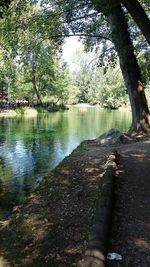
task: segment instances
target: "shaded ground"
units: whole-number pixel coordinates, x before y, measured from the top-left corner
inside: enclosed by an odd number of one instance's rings
[[[111,252],[116,252],[122,255],[123,259],[122,261],[115,262],[111,262],[108,266],[117,267],[146,267],[150,266],[150,142],[148,141],[146,142],[141,142],[130,145],[126,145],[117,149],[120,155],[118,173],[118,178],[116,178],[115,203],[112,229],[111,244],[109,248]]]
[[[53,171],[47,176],[38,190],[35,195],[31,196],[30,201],[26,205],[15,207],[13,213],[12,219],[1,222],[0,246],[2,266],[52,266],[74,266],[76,261],[80,258],[86,247],[89,233],[95,211],[96,204],[99,194],[99,186],[101,179],[101,175],[104,171],[105,167],[105,163],[111,150],[103,148],[101,151],[95,142],[85,142],[80,146]],[[4,260],[7,261],[7,265],[4,265]]]
[[[101,147],[94,141],[89,142],[85,142],[68,157],[52,172],[47,176],[35,195],[31,196],[29,202],[22,206],[15,207],[12,218],[1,222],[0,245],[1,258],[0,259],[0,267],[8,266],[29,267],[33,266],[66,267],[74,266],[86,248],[88,237],[92,223],[96,204],[100,191],[101,176],[105,169],[105,162],[112,151],[117,150],[119,154],[119,162],[115,184],[115,202],[112,226],[112,232],[110,240],[109,251],[118,252],[123,256],[122,262],[109,262],[108,265],[114,267],[127,266],[146,267],[150,266],[150,243],[149,245],[150,235],[149,185],[150,163],[150,141],[139,142],[109,147]]]

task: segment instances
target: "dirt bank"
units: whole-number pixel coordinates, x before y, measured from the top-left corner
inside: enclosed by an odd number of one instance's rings
[[[98,189],[102,174],[105,168],[105,163],[110,153],[110,148],[102,148],[101,152],[98,145],[93,141],[89,141],[82,144],[53,171],[45,178],[35,195],[31,196],[28,204],[19,207],[15,207],[12,219],[3,223],[0,238],[2,242],[0,246],[1,256],[8,261],[8,266],[68,266],[72,266],[81,256],[86,247],[91,224],[95,211],[96,202],[98,198]]]

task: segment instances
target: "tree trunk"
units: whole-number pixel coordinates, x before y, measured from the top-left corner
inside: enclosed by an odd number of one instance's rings
[[[123,76],[125,83],[129,96],[132,112],[132,120],[131,131],[140,132],[145,132],[150,131],[150,115],[145,94],[143,85],[141,79],[141,73],[134,52],[134,48],[130,36],[128,29],[128,25],[122,8],[119,2],[121,0],[112,0],[108,2],[107,0],[100,1],[92,0],[93,4],[98,12],[103,12],[106,17],[108,18],[112,33],[112,39],[115,45],[115,47],[119,57],[120,65]]]
[[[131,105],[132,113],[132,125],[131,130],[137,132],[144,131],[149,131],[150,127],[150,115],[145,94],[141,79],[141,73],[136,58],[134,54],[134,48],[129,34],[127,22],[122,8],[120,4],[117,5],[107,11],[107,15],[110,25],[112,32],[112,38],[119,56],[120,65],[125,83],[127,88]]]
[[[105,9],[101,10],[101,6],[100,2],[96,1],[97,5],[95,5],[98,11],[102,11],[106,16],[108,18],[112,33],[112,38],[117,52],[119,57],[120,65],[123,76],[125,83],[129,96],[132,112],[132,120],[131,131],[140,132],[145,132],[149,131],[150,127],[150,115],[145,94],[143,85],[141,79],[141,73],[134,52],[134,48],[131,40],[129,35],[128,26],[123,10],[120,4],[114,5],[107,9],[105,13]],[[99,7],[98,4],[99,3]]]
[[[37,101],[39,105],[40,103],[41,107],[43,105],[40,94],[39,93],[38,89],[36,85],[36,81],[35,76],[33,73],[32,80],[33,89],[37,97]]]
[[[145,37],[148,43],[150,44],[150,21],[148,17],[143,8],[137,0],[121,0],[121,1],[126,8],[129,12],[138,26]],[[146,4],[146,1],[145,2]]]
[[[148,131],[150,124],[150,115],[143,86],[141,80],[141,73],[136,58],[134,54],[134,48],[129,34],[127,22],[123,11],[121,5],[117,5],[117,6],[109,10],[109,14],[107,14],[112,32],[112,38],[119,56],[120,64],[121,69],[128,92],[131,105],[132,113],[132,128],[131,126],[132,131]]]

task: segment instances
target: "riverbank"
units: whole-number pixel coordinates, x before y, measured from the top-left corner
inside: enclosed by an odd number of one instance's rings
[[[115,263],[111,262],[109,266],[137,266],[132,263],[139,261],[146,262],[144,259],[147,248],[147,239],[144,238],[143,232],[146,233],[148,211],[146,207],[147,202],[142,202],[142,206],[138,201],[138,212],[134,212],[132,217],[132,212],[137,206],[131,206],[131,203],[127,204],[129,198],[130,199],[141,190],[141,185],[138,186],[138,181],[145,181],[139,201],[144,197],[144,201],[147,200],[143,190],[147,186],[147,181],[143,180],[148,173],[148,167],[144,177],[145,165],[150,166],[146,163],[145,159],[149,160],[150,142],[148,138],[138,142],[131,140],[124,144],[117,144],[109,146],[101,146],[97,140],[84,142],[54,170],[46,177],[38,189],[36,193],[31,196],[25,205],[18,206],[13,209],[12,217],[6,218],[1,224],[1,232],[0,236],[1,242],[0,248],[1,254],[1,266],[6,266],[10,267],[15,266],[21,267],[34,266],[68,267],[73,266],[81,259],[84,253],[87,248],[89,235],[95,214],[95,210],[96,204],[99,198],[102,178],[107,166],[106,165],[109,155],[117,151],[119,160],[117,164],[116,174],[118,175],[115,181],[115,204],[113,213],[112,232],[109,244],[109,251],[121,253],[123,257],[123,261]],[[134,250],[128,251],[128,247],[123,233],[125,228],[127,233],[131,225],[128,225],[128,220],[137,221],[135,217],[142,211],[146,208],[146,213],[141,222],[142,230],[143,240],[139,235],[139,242],[137,237],[136,243],[139,248],[138,253]],[[141,172],[132,173],[131,170],[136,170],[137,166],[141,167]],[[122,160],[122,154],[125,161],[128,155],[128,161],[124,168]],[[134,174],[134,187],[129,183]],[[136,229],[132,223],[132,234]],[[138,266],[150,266],[145,263]],[[120,218],[126,218],[120,223]],[[126,169],[130,166],[130,172]],[[132,248],[132,242],[130,242],[130,248]],[[122,180],[122,173],[125,173]],[[138,176],[140,173],[140,180]]]
[[[6,108],[0,109],[0,118],[2,117],[6,118],[7,117],[12,117],[21,116],[32,117],[37,116],[38,112],[39,114],[43,113],[54,112],[67,110],[71,107],[76,107],[81,108],[81,111],[83,111],[89,108],[94,108],[92,107],[98,108],[103,110],[106,108],[104,108],[99,105],[92,105],[85,103],[79,103],[81,104],[63,106],[61,105],[57,105],[49,106],[48,108],[36,107],[22,107],[14,109],[9,108],[5,109]],[[131,108],[129,107],[121,107],[117,109],[120,111],[131,111]]]
[[[25,108],[9,109],[1,109],[0,112],[0,117],[5,118],[20,116],[34,117],[37,116],[38,113],[36,109],[35,108],[25,107]]]
[[[3,118],[8,117],[15,117],[17,115],[15,111],[13,110],[0,109],[0,117],[5,117]]]
[[[5,109],[5,108],[2,109],[1,107],[0,112],[0,117],[13,117],[18,116],[33,117],[37,116],[38,112],[39,114],[43,113],[54,112],[65,110],[69,110],[67,109],[69,108],[63,105],[58,105],[52,104],[54,105],[50,105],[43,107],[39,106],[31,107],[27,106],[17,107],[13,109],[9,108]]]
[[[1,234],[1,250],[3,259],[7,259],[9,267],[16,264],[21,267],[26,266],[72,266],[81,256],[86,247],[91,224],[94,214],[95,207],[98,196],[98,186],[105,167],[105,163],[109,154],[109,149],[104,149],[104,153],[99,156],[99,149],[94,141],[82,143],[69,157],[65,158],[61,164],[45,178],[35,195],[30,196],[28,204],[21,206],[15,207],[12,218],[3,222]]]

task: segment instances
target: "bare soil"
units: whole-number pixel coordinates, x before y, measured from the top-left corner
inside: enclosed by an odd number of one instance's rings
[[[108,157],[114,150],[118,152],[118,167],[116,172],[115,189],[115,196],[112,225],[111,233],[108,251],[120,253],[123,257],[122,261],[113,261],[107,262],[108,266],[116,267],[125,266],[147,267],[150,266],[150,243],[149,245],[150,235],[149,182],[150,170],[150,141],[146,139],[139,142],[130,142],[127,144],[108,147],[99,146],[95,141],[88,141],[83,143],[53,171],[47,176],[37,190],[24,205],[15,207],[10,218],[6,219],[1,222],[0,240],[0,267],[29,267],[33,266],[48,267],[65,267],[76,266],[76,262],[80,259],[87,246],[88,238],[94,215],[96,205],[99,195],[99,186],[102,175],[106,168],[105,164]]]
[[[87,245],[88,237],[92,223],[99,192],[99,184],[101,180],[101,176],[105,169],[105,163],[110,153],[110,148],[103,148],[100,150],[96,142],[87,141],[80,145],[69,157],[65,158],[61,164],[45,178],[35,194],[32,195],[26,204],[15,207],[11,217],[1,223],[0,241],[1,263],[2,267],[7,266],[18,266],[22,267],[27,266],[60,266],[74,266],[78,259],[80,259]]]
[[[150,266],[150,141],[144,141],[122,146],[116,150],[120,153],[118,165],[118,176],[115,182],[115,201],[113,217],[112,228],[112,234],[110,240],[109,252],[116,252],[122,255],[123,258],[122,261],[111,261],[108,266],[115,267],[146,267]]]

